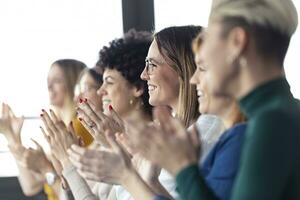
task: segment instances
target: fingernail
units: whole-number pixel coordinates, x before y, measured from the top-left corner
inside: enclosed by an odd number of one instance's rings
[[[50,112],[53,112],[52,108],[51,110],[50,108]]]
[[[84,119],[81,118],[77,118],[81,121]]]
[[[43,114],[40,114],[41,117],[43,117]]]
[[[46,110],[42,109],[41,108],[42,112],[46,112],[44,111]]]
[[[80,98],[79,101],[81,104],[83,101],[83,99]]]
[[[112,105],[109,105],[109,109],[110,111],[114,109],[113,108]]]
[[[72,120],[70,123],[71,127],[73,124]]]
[[[89,100],[86,98],[85,97],[84,102],[87,102]]]

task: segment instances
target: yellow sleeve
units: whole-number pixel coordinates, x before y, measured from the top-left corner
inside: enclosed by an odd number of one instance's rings
[[[78,136],[82,137],[82,138],[84,142],[84,146],[86,147],[90,145],[93,141],[94,140],[91,134],[88,132],[77,118],[75,118],[71,121],[73,122],[73,126],[75,130],[75,132]]]

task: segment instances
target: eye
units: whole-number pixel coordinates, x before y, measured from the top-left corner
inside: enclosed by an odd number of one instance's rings
[[[104,83],[110,85],[114,83],[112,78],[110,77],[108,77],[104,79]]]

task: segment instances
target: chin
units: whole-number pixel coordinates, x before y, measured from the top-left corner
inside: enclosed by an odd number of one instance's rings
[[[151,95],[149,99],[149,104],[152,106],[158,106],[158,103],[156,99],[155,98],[151,98]]]

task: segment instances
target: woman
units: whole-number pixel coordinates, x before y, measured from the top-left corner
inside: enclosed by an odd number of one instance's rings
[[[202,65],[202,62],[196,53],[197,70],[191,79],[191,83],[197,85],[197,89],[199,105],[199,111],[204,114],[214,114],[220,117],[223,121],[227,130],[224,132],[215,146],[209,153],[204,162],[200,167],[206,183],[207,188],[220,199],[229,199],[230,193],[238,170],[240,154],[246,126],[243,122],[244,118],[243,114],[239,110],[237,102],[231,98],[221,97],[215,97],[210,94],[209,85],[205,70]],[[182,137],[187,137],[183,128],[179,126],[180,122],[171,118],[167,110],[161,108],[156,110],[155,116],[162,126],[155,127],[151,130],[143,128],[134,132],[135,143],[142,154],[151,161],[159,164],[169,170],[172,174],[176,174],[176,168],[169,167],[173,162],[175,167],[181,160],[175,158],[180,158],[180,156],[169,154],[177,150],[181,143],[165,142],[162,141],[171,141],[178,136],[179,132],[184,131]],[[126,188],[130,188],[136,197],[143,190],[146,195],[143,199],[152,199],[155,195],[148,191],[148,194],[145,187],[140,186],[140,191],[135,188],[131,188],[132,184],[136,179],[132,178],[124,182]],[[180,197],[183,199],[189,199],[188,194]],[[200,46],[196,46],[197,53]],[[182,177],[182,179],[186,178],[189,179],[189,177]],[[169,148],[172,150],[164,151]],[[198,168],[197,164],[195,167]]]
[[[100,97],[97,93],[98,89],[101,87],[102,83],[102,72],[103,74],[101,67],[96,66],[93,68],[87,68],[83,70],[79,76],[75,89],[74,96],[74,102],[77,103],[81,101],[83,99],[88,99],[91,104],[95,110],[97,112],[101,112],[103,111],[102,106],[102,99],[100,94]],[[72,123],[74,127],[76,133],[80,133],[78,135],[82,137],[85,146],[89,145],[93,142],[93,138],[83,126],[77,118],[72,119]]]
[[[78,115],[83,124],[87,125],[88,129],[96,128],[85,118],[90,117],[93,115],[85,116],[81,109],[84,109],[84,106],[88,106],[91,112],[96,116],[102,116],[100,117],[110,116],[113,110],[121,118],[123,122],[140,120],[144,123],[148,123],[152,120],[151,113],[151,107],[148,102],[147,84],[141,80],[139,76],[143,70],[144,62],[152,37],[150,33],[142,32],[137,32],[133,30],[125,34],[123,38],[117,39],[112,41],[109,46],[103,48],[100,52],[100,61],[96,64],[104,69],[103,76],[103,83],[98,92],[102,99],[104,114],[96,111],[93,107],[90,99],[82,99],[79,104]],[[64,176],[68,183],[75,199],[92,198],[105,198],[109,195],[110,187],[98,184],[95,185],[94,190],[95,195],[91,192],[85,180],[81,178],[74,168],[65,154],[67,149],[67,148],[58,152],[65,155],[58,155],[61,159],[64,170]],[[101,138],[101,132],[97,137],[91,129],[91,132],[95,138],[96,142],[100,143],[102,146],[106,146],[106,141]],[[47,128],[51,123],[51,119],[47,117],[47,113],[44,112],[44,120]],[[89,192],[80,192],[78,186],[80,186]],[[66,138],[62,138],[61,141],[66,142]],[[73,143],[68,143],[68,147]]]
[[[290,40],[297,27],[297,13],[292,1],[261,1],[254,3],[250,1],[230,1],[215,1],[212,8],[207,30],[200,53],[210,81],[210,90],[213,95],[220,95],[238,99],[241,107],[249,119],[239,170],[232,192],[231,199],[237,200],[242,199],[246,200],[255,199],[300,199],[300,176],[298,168],[300,160],[298,152],[300,128],[299,123],[300,111],[299,102],[294,99],[284,75],[283,64]],[[186,150],[180,159],[185,162],[173,162],[176,176],[180,192],[187,199],[216,199],[215,195],[210,192],[197,168],[194,167],[195,160],[194,149],[187,149],[189,143],[186,139],[182,139],[182,149]]]
[[[151,105],[158,106],[164,105],[169,107],[172,112],[186,122],[186,126],[191,125],[197,115],[197,110],[193,109],[197,105],[195,88],[189,84],[189,80],[196,67],[194,60],[192,49],[190,45],[195,36],[200,32],[201,28],[192,26],[185,26],[181,27],[171,27],[163,30],[155,34],[155,38],[150,46],[146,60],[146,67],[140,77],[148,81],[149,101]],[[94,180],[101,180],[101,171],[94,169],[87,165],[88,158],[83,156],[84,152],[75,147],[73,154],[71,152],[71,156],[76,161],[72,163],[84,165],[84,171],[87,174],[95,174],[93,177]],[[159,181],[156,182],[157,187],[151,187],[159,193],[167,195],[171,197],[168,193],[169,191],[176,199],[175,187],[174,180],[163,170],[159,177],[162,184],[166,187],[167,191],[163,191],[163,188],[159,188]],[[136,177],[135,181],[139,182],[142,185],[144,185],[144,181],[140,179],[138,174],[127,171],[128,166],[125,165],[123,173],[119,173],[119,180],[116,180],[115,175],[113,180],[122,185],[123,175],[126,177],[127,172]],[[110,168],[106,161],[107,165],[99,163],[99,168]],[[97,155],[101,155],[103,153],[99,152],[93,154],[97,160]],[[140,191],[141,199],[145,193],[141,192]],[[144,126],[141,122],[137,121],[140,126]],[[190,99],[186,98],[189,94],[192,98]],[[82,162],[78,162],[79,156],[82,160]],[[114,174],[112,169],[110,173],[109,171],[106,173]],[[123,166],[122,161],[119,165]],[[129,137],[131,133],[129,130]]]
[[[9,128],[6,135],[12,135],[15,137],[8,137],[9,145],[10,149],[16,160],[20,171],[19,180],[23,191],[27,196],[31,196],[40,192],[43,188],[43,183],[45,182],[49,183],[44,188],[49,200],[56,199],[59,189],[58,179],[54,167],[60,168],[59,166],[55,166],[58,162],[53,158],[47,158],[41,147],[36,143],[38,146],[37,150],[27,149],[22,145],[20,136],[23,120],[17,118],[13,115],[9,114],[12,112],[8,105],[4,105],[4,110],[7,114],[7,118],[5,126],[10,127],[18,126],[18,129]],[[74,101],[73,103],[75,85],[79,75],[84,68],[86,68],[85,64],[79,61],[71,59],[64,59],[62,60],[57,60],[52,64],[48,74],[48,87],[50,103],[54,108],[64,122],[69,124],[71,120],[75,118],[75,114]],[[77,130],[78,134],[80,132],[82,137],[87,140],[86,144],[88,144],[88,138],[91,138],[87,131],[83,132],[84,129],[80,123],[78,123]],[[40,162],[35,162],[35,160],[40,160]],[[55,192],[51,189],[54,188]],[[47,186],[51,184],[51,187]]]

